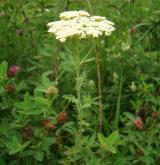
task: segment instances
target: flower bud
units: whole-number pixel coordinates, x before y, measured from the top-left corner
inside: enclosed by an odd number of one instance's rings
[[[52,95],[54,95],[58,94],[59,91],[57,87],[53,86],[51,86],[47,88],[45,92],[45,96],[48,97]]]

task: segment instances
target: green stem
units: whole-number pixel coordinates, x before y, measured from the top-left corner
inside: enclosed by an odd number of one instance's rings
[[[78,110],[78,121],[79,131],[79,135],[81,138],[82,130],[82,116],[81,101],[81,83],[80,85],[81,81],[81,77],[80,75],[81,69],[81,65],[80,52],[78,48],[76,51],[76,90],[78,102],[77,108]]]
[[[90,0],[87,0],[88,6],[91,14],[93,15],[93,11],[92,6]]]
[[[96,59],[96,68],[97,72],[98,86],[99,103],[99,114],[98,118],[99,122],[98,123],[100,124],[98,124],[100,134],[102,131],[102,122],[103,110],[102,95],[101,79],[101,75],[100,71],[101,69],[100,56],[97,45],[94,39],[93,38],[93,43],[95,51]],[[91,14],[93,15],[93,11],[91,2],[89,1],[91,0],[87,0],[88,6]]]
[[[118,127],[120,115],[121,101],[122,85],[122,76],[123,74],[121,69],[120,81],[119,86],[119,88],[117,100],[116,109],[116,114],[115,119],[117,130],[118,128]]]
[[[98,80],[98,88],[99,102],[99,131],[101,134],[102,130],[102,121],[103,111],[102,96],[101,80],[101,76],[100,69],[101,71],[100,66],[101,68],[100,61],[100,55],[95,41],[93,39],[93,44],[95,49],[96,61],[97,78]]]
[[[81,97],[80,92],[80,63],[79,54],[77,54],[77,60],[76,73],[76,83],[77,97],[80,102]]]

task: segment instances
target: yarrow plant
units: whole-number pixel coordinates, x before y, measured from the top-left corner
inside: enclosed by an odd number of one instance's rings
[[[48,23],[47,25],[49,28],[48,32],[55,35],[57,40],[58,39],[60,42],[64,42],[68,39],[72,39],[79,40],[87,38],[97,38],[103,35],[108,36],[115,30],[113,22],[109,21],[104,17],[98,16],[91,16],[88,12],[84,11],[68,11],[60,14],[60,19],[61,20]],[[80,50],[76,48],[76,54],[73,58],[74,58],[76,75],[76,86],[77,96],[78,102],[77,107],[79,114],[79,116],[80,124],[82,119],[81,115],[81,85],[82,77],[80,73],[81,71],[81,66],[83,63],[80,56]],[[102,112],[100,112],[100,123],[99,123],[101,126],[102,118]],[[99,98],[101,93],[100,86],[100,82],[99,85]],[[87,59],[87,56],[83,59]],[[99,111],[101,111],[101,106]],[[101,101],[98,103],[101,104]],[[99,69],[98,67],[98,71],[99,73]],[[99,78],[100,80],[100,76],[98,76]]]
[[[57,21],[48,23],[49,28],[48,32],[52,33],[57,37],[55,38],[61,41],[59,42],[65,42],[67,38],[71,38],[76,37],[79,39],[81,39],[89,37],[98,38],[98,37],[103,35],[108,36],[112,33],[111,32],[115,30],[113,22],[109,21],[104,17],[98,16],[89,16],[91,15],[87,12],[83,11],[67,11],[69,12],[64,12],[60,14],[60,21]]]
[[[89,38],[97,38],[103,35],[108,36],[115,30],[113,22],[109,21],[104,17],[100,16],[91,16],[88,12],[84,11],[68,11],[60,14],[60,19],[61,20],[48,23],[47,25],[49,28],[48,32],[55,35],[56,39],[57,39],[61,42],[65,42],[68,39],[74,39],[79,40]],[[99,113],[101,114],[99,118],[101,124],[102,122],[102,104],[101,95],[100,76],[100,71],[99,56],[97,52],[95,42],[93,42],[96,54],[97,74],[98,79],[99,99]],[[77,54],[77,59],[74,60],[77,61],[76,71],[77,75],[76,81],[80,83],[81,82],[77,79],[80,79],[80,74],[79,74],[81,65],[79,55],[78,56]],[[80,54],[79,50],[76,50],[78,54]],[[100,127],[102,127],[100,123]],[[78,91],[78,86],[77,89]]]
[[[109,36],[115,30],[113,22],[109,21],[104,17],[98,16],[91,16],[88,12],[84,11],[68,11],[60,14],[60,20],[58,21],[48,23],[47,25],[49,28],[48,32],[55,35],[56,39],[60,41],[61,42],[66,42],[67,39],[73,39],[73,41],[76,41],[75,51],[73,50],[74,54],[73,56],[71,52],[70,59],[72,60],[76,74],[76,97],[71,95],[66,96],[65,98],[72,102],[76,105],[77,115],[77,119],[78,123],[77,128],[78,126],[77,132],[75,135],[75,147],[78,148],[79,146],[78,142],[79,143],[77,139],[81,139],[85,130],[85,122],[83,114],[83,106],[81,86],[85,83],[83,82],[86,77],[81,73],[82,71],[82,65],[92,59],[88,59],[88,55],[90,51],[82,58],[80,54],[81,54],[82,48],[80,48],[81,43],[76,42],[83,39],[98,38],[103,35],[105,36]],[[100,106],[99,115],[99,125],[102,125],[102,113],[101,108]],[[99,98],[101,93],[100,88],[100,84],[98,84],[99,90]],[[62,115],[58,118],[61,122],[61,118],[66,117]],[[96,47],[94,43],[93,46],[96,50]],[[98,75],[98,79],[100,79],[100,76]],[[98,69],[98,73],[99,75],[99,67]],[[99,103],[100,105],[101,103],[101,99]]]

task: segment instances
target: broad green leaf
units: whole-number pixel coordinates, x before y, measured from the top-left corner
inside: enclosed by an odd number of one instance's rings
[[[45,87],[48,87],[52,85],[52,82],[45,76],[42,77],[42,82]]]
[[[100,144],[104,144],[106,141],[106,139],[103,134],[99,133],[98,136],[98,137]]]
[[[11,155],[19,152],[23,150],[28,146],[30,142],[27,142],[23,144],[22,145],[21,140],[20,142],[16,136],[13,136],[11,141],[7,143],[6,144],[6,145],[9,150],[9,154]]]
[[[44,156],[44,152],[37,152],[34,156],[36,160],[41,162],[42,161],[43,161]]]
[[[30,95],[27,93],[26,93],[24,97],[24,101],[22,102],[16,102],[15,104],[17,108],[25,110],[32,108],[33,108],[33,104],[32,104]]]
[[[25,115],[37,115],[42,113],[46,110],[44,108],[38,107],[33,107],[35,108],[31,108],[24,111],[25,110],[21,109],[17,110],[17,112]]]
[[[111,133],[108,137],[104,137],[102,133],[101,135],[99,132],[98,137],[99,141],[101,145],[101,147],[104,151],[113,152],[111,153],[116,153],[116,147],[119,143],[119,139],[120,141],[119,136],[119,135],[118,131],[115,131]]]
[[[29,115],[35,115],[43,113],[45,111],[44,107],[40,105],[41,104],[35,102],[28,93],[24,96],[24,101],[22,102],[16,102],[15,105],[18,109],[17,112],[22,114]]]
[[[36,97],[33,99],[37,102],[36,103],[48,106],[50,106],[50,102],[49,99],[48,99],[41,97]]]
[[[48,152],[46,151],[48,151],[50,146],[54,143],[55,143],[55,138],[53,137],[45,137],[43,140],[43,142],[41,146],[41,150],[44,151]]]
[[[112,145],[118,144],[119,140],[119,135],[118,131],[114,131],[113,134],[112,132],[110,136],[109,134],[109,137],[107,139],[108,142]]]

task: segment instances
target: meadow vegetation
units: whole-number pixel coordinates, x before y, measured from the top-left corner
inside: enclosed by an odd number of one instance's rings
[[[88,165],[160,165],[160,160],[160,43],[160,0],[153,0],[70,0],[2,0],[0,3],[0,165]],[[77,36],[66,40],[62,37],[60,41],[52,34],[48,32],[47,23],[60,20],[59,15],[65,11],[85,11],[95,16],[101,16],[114,23],[114,30],[106,36],[95,34],[93,36],[81,38]]]

